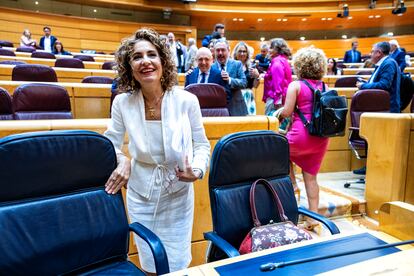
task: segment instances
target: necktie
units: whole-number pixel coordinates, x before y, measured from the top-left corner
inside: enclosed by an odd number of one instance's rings
[[[220,67],[221,65],[221,70],[224,71],[225,71],[225,64],[221,64]]]
[[[201,79],[200,83],[205,83],[206,81],[206,73],[204,72],[202,73],[201,74]]]

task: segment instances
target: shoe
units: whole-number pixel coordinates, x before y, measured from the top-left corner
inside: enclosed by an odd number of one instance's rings
[[[363,167],[359,169],[353,170],[353,173],[359,175],[366,175],[366,166]]]
[[[304,225],[304,229],[308,231],[312,231],[319,235],[320,235],[322,231],[322,227],[320,223],[314,220],[305,220]]]

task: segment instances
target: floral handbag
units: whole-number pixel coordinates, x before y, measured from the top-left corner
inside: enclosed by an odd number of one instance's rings
[[[306,231],[299,228],[290,221],[289,221],[284,212],[284,210],[279,198],[275,190],[267,180],[263,179],[257,179],[252,185],[250,189],[250,200],[251,210],[254,226],[244,239],[240,246],[239,250],[240,254],[243,254],[260,251],[265,249],[272,248],[284,245],[312,239],[311,235]],[[278,209],[280,219],[281,223],[274,223],[271,220],[269,224],[262,226],[258,218],[255,203],[255,189],[257,184],[262,184],[266,186],[271,193]]]

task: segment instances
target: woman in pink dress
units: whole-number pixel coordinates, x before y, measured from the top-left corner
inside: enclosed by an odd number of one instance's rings
[[[310,210],[318,213],[319,197],[319,187],[317,181],[317,175],[328,146],[328,138],[324,138],[310,135],[307,129],[296,112],[294,112],[296,106],[303,113],[307,120],[311,120],[313,100],[313,93],[305,84],[302,80],[306,80],[313,88],[322,90],[324,84],[321,80],[325,74],[327,66],[327,60],[323,51],[313,47],[307,47],[299,50],[295,55],[293,60],[294,70],[299,80],[291,83],[288,88],[286,99],[283,110],[280,115],[285,118],[293,115],[292,126],[287,135],[290,148],[290,160],[302,169],[303,176]],[[304,226],[309,230],[313,230],[319,224],[315,221],[308,218]],[[291,168],[291,178],[295,190],[297,190],[296,180],[294,175],[293,168]]]
[[[292,80],[292,74],[288,59],[291,55],[291,52],[285,40],[281,38],[275,38],[271,40],[270,52],[272,60],[268,69],[264,77],[264,94],[262,100],[266,103],[265,108],[265,115],[273,115],[274,111],[283,106],[286,93],[288,86]]]

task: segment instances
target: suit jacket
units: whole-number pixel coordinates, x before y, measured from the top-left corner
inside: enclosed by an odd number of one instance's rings
[[[243,66],[241,62],[237,60],[229,59],[227,61],[226,69],[231,79],[230,85],[228,85],[228,90],[225,91],[230,95],[230,99],[227,107],[231,116],[243,116],[248,115],[247,108],[245,101],[242,94],[241,89],[245,89],[247,86],[247,82],[246,77],[243,70]],[[220,71],[221,71],[221,66],[217,61],[213,64],[212,68],[214,67]]]
[[[192,168],[199,168],[205,176],[209,161],[210,147],[203,125],[199,102],[196,96],[184,90],[174,87],[171,91],[167,91],[164,96],[161,109],[162,117],[161,116],[165,160],[162,164],[158,164],[150,152],[150,143],[145,120],[145,111],[143,95],[141,91],[133,94],[129,93],[123,93],[115,97],[112,107],[111,119],[108,124],[108,128],[104,135],[110,139],[113,144],[118,157],[125,156],[122,150],[125,132],[128,132],[129,142],[128,147],[131,158],[131,173],[128,183],[128,187],[145,198],[150,198],[154,187],[158,181],[165,187],[169,187],[167,192],[175,192],[189,185],[189,183],[178,181],[175,177],[174,168],[183,153],[188,156],[188,160]],[[188,141],[185,146],[181,145],[173,146],[174,141]]]
[[[348,50],[350,51],[346,51],[345,54],[343,62],[346,63],[352,63],[352,50]],[[360,63],[361,61],[361,53],[359,51],[355,51],[356,58],[355,56],[356,61],[353,62]]]
[[[54,50],[53,47],[53,46],[57,40],[57,38],[52,35],[50,37],[51,47],[52,52]],[[39,47],[43,49],[45,48],[44,46],[44,42],[45,38],[43,35],[40,39]]]
[[[221,72],[217,68],[212,66],[210,70],[210,71],[207,83],[214,83],[223,86],[226,90],[227,92],[228,88],[228,84],[223,80],[221,76]],[[200,73],[200,72],[199,68],[195,68],[192,73],[186,76],[185,87],[191,84],[196,84],[198,81],[198,77]]]
[[[401,71],[402,72],[403,72],[406,66],[405,57],[405,53],[398,48],[391,54],[390,53],[390,57],[394,59],[398,64]]]
[[[401,74],[398,65],[394,59],[387,57],[377,69],[376,68],[377,73],[374,77],[373,83],[366,83],[362,84],[361,89],[381,89],[389,92],[390,96],[390,111],[393,113],[400,113],[400,82]]]

